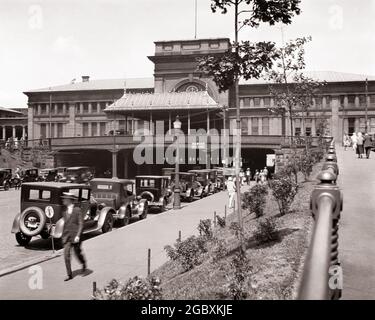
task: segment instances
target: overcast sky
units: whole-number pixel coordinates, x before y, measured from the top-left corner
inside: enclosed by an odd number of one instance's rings
[[[74,78],[80,79],[81,75],[90,75],[92,79],[132,77],[151,77],[153,73],[153,64],[147,59],[147,55],[152,55],[154,50],[153,40],[189,39],[194,37],[194,0],[34,0],[0,0],[0,106],[9,107],[26,107],[27,100],[22,91],[68,83]],[[302,0],[302,14],[294,19],[293,24],[283,28],[285,41],[300,36],[312,35],[313,41],[306,47],[307,70],[328,70],[375,75],[375,0]],[[210,12],[210,0],[198,0],[198,37],[232,37],[233,17],[232,10],[226,15]],[[257,29],[241,29],[240,39],[253,41],[264,40],[281,41],[281,26],[268,27],[264,26]]]

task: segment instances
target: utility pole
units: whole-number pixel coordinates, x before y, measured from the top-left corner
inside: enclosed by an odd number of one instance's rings
[[[368,130],[368,80],[366,77],[365,84],[365,131],[367,134]]]
[[[48,138],[52,138],[52,89],[50,88],[49,105],[49,136]],[[46,138],[48,137],[44,137]]]
[[[195,0],[195,28],[194,39],[197,39],[197,0]]]
[[[240,250],[244,253],[246,249],[245,248],[244,240],[242,215],[241,204],[241,189],[240,174],[241,148],[241,120],[240,116],[239,93],[239,77],[238,73],[235,73],[234,85],[235,97],[234,102],[234,106],[236,110],[236,143],[235,166],[236,185],[237,197],[237,206],[238,220],[240,231],[239,237],[240,241]],[[238,31],[239,2],[243,0],[235,0],[235,54],[237,58],[239,56]]]

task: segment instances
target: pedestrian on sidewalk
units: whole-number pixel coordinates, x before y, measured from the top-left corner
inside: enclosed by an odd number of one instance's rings
[[[77,200],[76,195],[67,192],[62,195],[63,205],[66,207],[63,211],[63,216],[65,221],[64,226],[62,237],[64,248],[64,257],[67,273],[67,278],[63,281],[68,281],[73,279],[73,275],[71,267],[71,251],[72,247],[78,259],[82,265],[82,274],[86,271],[87,264],[84,256],[82,253],[81,242],[81,237],[83,229],[83,214],[80,208],[74,206],[74,201]]]
[[[357,139],[357,150],[358,158],[362,158],[364,152],[364,148],[363,144],[364,142],[364,138],[361,132],[358,132]]]
[[[344,150],[346,151],[348,147],[350,147],[351,140],[348,134],[346,133],[345,132],[343,140]]]
[[[354,131],[351,137],[352,147],[355,152],[357,152],[357,135]]]
[[[228,179],[227,186],[228,195],[229,199],[228,208],[234,210],[235,208],[234,199],[235,201],[236,189],[235,182],[233,181],[233,177],[230,176]]]
[[[257,185],[259,181],[259,171],[257,168],[254,175],[254,179],[256,183]]]
[[[371,136],[367,133],[365,133],[364,142],[364,147],[367,160],[368,159],[369,159],[372,146],[372,140]]]
[[[251,181],[251,172],[250,168],[247,168],[246,173],[247,186],[248,185],[250,185]]]

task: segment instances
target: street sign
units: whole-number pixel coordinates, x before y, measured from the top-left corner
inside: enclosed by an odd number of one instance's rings
[[[49,206],[48,205],[45,209],[45,213],[47,217],[51,219],[54,215],[54,211],[53,207]]]

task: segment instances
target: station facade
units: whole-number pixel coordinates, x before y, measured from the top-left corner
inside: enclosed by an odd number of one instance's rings
[[[119,157],[119,162],[126,162],[125,168],[118,168],[119,176],[140,171],[140,166],[130,164],[131,150],[134,146],[130,146],[126,137],[143,130],[151,135],[159,135],[157,123],[163,123],[164,133],[171,129],[176,116],[180,118],[183,132],[188,135],[192,130],[228,129],[232,134],[236,125],[232,91],[220,93],[212,79],[197,71],[197,58],[206,55],[219,55],[231,50],[230,40],[225,38],[165,41],[155,41],[155,53],[147,58],[154,64],[154,78],[97,80],[92,80],[87,76],[83,76],[81,81],[59,86],[24,92],[28,97],[28,139],[52,138],[52,147],[56,149],[58,162],[69,165],[69,161],[83,161],[90,152],[94,152],[92,158],[106,159],[98,166],[103,167],[113,162],[113,157]],[[335,72],[310,72],[306,74],[317,80],[326,82],[304,119],[296,117],[294,121],[294,132],[290,132],[289,120],[273,113],[269,110],[275,102],[270,94],[269,83],[263,80],[241,81],[239,89],[241,114],[242,156],[246,166],[256,167],[265,162],[266,154],[273,153],[279,137],[300,134],[315,136],[321,123],[325,123],[325,133],[335,136],[336,141],[341,141],[344,132],[364,131],[366,125],[365,120],[367,115],[369,130],[375,132],[375,77]],[[117,142],[109,143],[107,138],[115,133]],[[107,151],[105,155],[95,156],[99,150]]]

